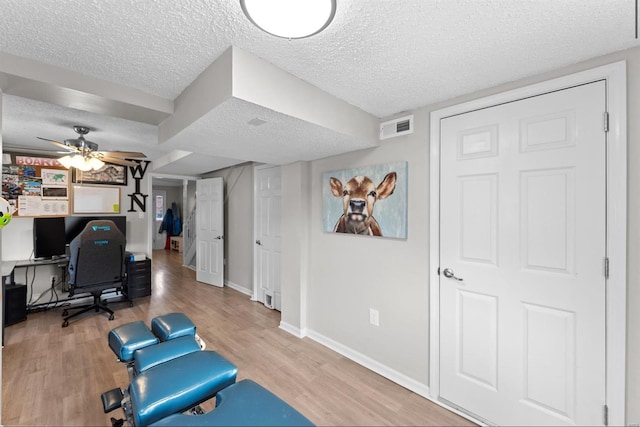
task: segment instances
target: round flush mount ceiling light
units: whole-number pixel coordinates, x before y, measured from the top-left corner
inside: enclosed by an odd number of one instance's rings
[[[260,29],[275,36],[291,39],[305,38],[318,33],[326,28],[334,17],[336,9],[336,0],[239,0],[243,11],[250,21]]]

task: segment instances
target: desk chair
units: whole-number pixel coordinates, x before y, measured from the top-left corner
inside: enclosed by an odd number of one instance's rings
[[[93,309],[97,312],[102,310],[110,314],[109,320],[113,320],[115,316],[113,311],[101,303],[101,295],[105,290],[122,287],[123,280],[125,249],[125,237],[111,220],[94,220],[87,223],[82,232],[71,241],[69,263],[68,267],[69,273],[70,297],[80,293],[91,293],[93,297],[93,304],[85,305],[71,308],[81,310],[68,316],[66,308],[63,313],[64,319],[61,327],[67,327],[70,319]]]

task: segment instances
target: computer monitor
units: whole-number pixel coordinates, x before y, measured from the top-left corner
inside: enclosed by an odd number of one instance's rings
[[[35,217],[33,225],[33,236],[34,258],[39,259],[48,259],[65,256],[66,252],[65,221],[65,217]]]
[[[65,240],[68,245],[77,235],[81,233],[88,222],[94,220],[110,220],[114,222],[117,227],[126,238],[126,216],[122,215],[117,216],[70,216],[65,218]]]

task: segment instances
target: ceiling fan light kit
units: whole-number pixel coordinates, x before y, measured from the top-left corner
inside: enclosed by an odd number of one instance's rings
[[[104,162],[94,157],[89,157],[87,158],[80,154],[70,154],[57,160],[65,167],[69,169],[69,168],[73,167],[81,171],[98,170],[104,166]]]
[[[239,0],[244,13],[251,22],[263,31],[275,36],[290,39],[298,39],[312,36],[324,30],[334,18],[336,10],[336,0]]]
[[[83,137],[91,130],[87,127],[77,125],[73,127],[75,132],[79,134],[78,138],[64,140],[64,143],[41,137],[36,138],[47,141],[69,152],[70,153],[57,160],[68,169],[72,167],[82,171],[98,170],[104,166],[106,162],[127,166],[136,166],[138,163],[125,158],[142,158],[146,157],[143,153],[135,152],[109,151],[98,151],[98,144],[87,140]]]

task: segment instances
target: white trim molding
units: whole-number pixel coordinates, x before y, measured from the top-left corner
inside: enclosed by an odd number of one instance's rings
[[[421,396],[431,400],[428,386],[413,379],[367,356],[329,338],[312,330],[307,330],[306,335],[311,339],[323,345],[380,375]]]
[[[253,295],[253,291],[252,290],[240,285],[236,284],[235,283],[228,280],[224,281],[225,286],[226,286],[239,292],[243,294],[247,295],[251,297]]]
[[[301,329],[294,326],[288,323],[281,321],[279,325],[279,328],[286,332],[287,332],[293,335],[298,338],[303,338],[307,336],[307,332],[305,329]]]
[[[540,83],[516,89],[431,112],[430,123],[430,243],[430,345],[429,382],[430,398],[439,401],[439,343],[440,339],[439,308],[439,279],[438,275],[440,238],[439,232],[440,192],[440,123],[443,118],[471,111],[596,81],[606,80],[607,110],[609,114],[609,131],[607,135],[607,255],[610,265],[610,274],[607,282],[606,307],[606,403],[608,407],[609,425],[625,425],[626,395],[626,293],[627,280],[626,276],[627,168],[627,105],[626,61],[620,61]]]

